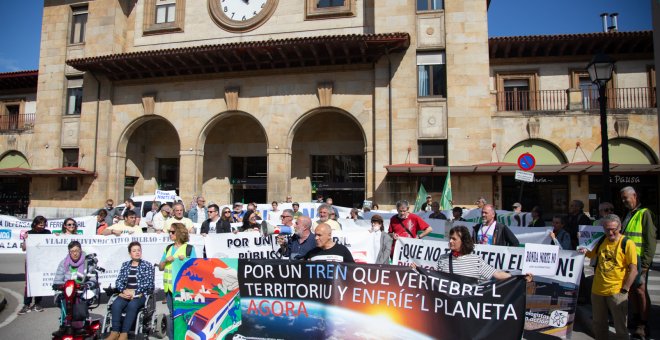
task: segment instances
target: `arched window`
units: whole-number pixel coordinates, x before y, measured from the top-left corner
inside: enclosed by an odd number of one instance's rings
[[[17,151],[8,151],[0,160],[0,168],[4,169],[9,168],[31,168],[25,156],[21,153]]]
[[[644,143],[628,138],[613,138],[608,141],[610,160],[611,163],[624,164],[643,164],[648,165],[653,164],[657,164],[657,159],[651,150]],[[601,146],[598,146],[594,151],[591,158],[591,161],[596,162],[602,162],[602,155]]]
[[[503,162],[516,163],[520,155],[526,153],[532,154],[536,160],[536,165],[557,165],[567,163],[566,157],[562,151],[554,145],[546,141],[538,139],[529,139],[518,143],[511,148],[504,157]]]

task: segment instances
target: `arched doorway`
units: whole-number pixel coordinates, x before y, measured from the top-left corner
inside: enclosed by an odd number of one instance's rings
[[[204,153],[202,190],[207,199],[222,204],[232,202],[253,202],[264,203],[267,199],[267,154],[266,150],[268,143],[263,127],[253,116],[242,112],[232,112],[222,114],[212,120],[204,130]]]
[[[294,135],[291,146],[292,158],[291,168],[292,180],[291,186],[293,195],[299,197],[309,197],[311,201],[316,198],[316,194],[322,194],[325,198],[331,197],[335,205],[350,207],[362,204],[365,197],[365,137],[360,125],[351,115],[345,112],[336,110],[321,110],[307,114],[294,128]]]
[[[177,131],[167,120],[160,118],[154,118],[135,123],[128,131],[130,135],[126,145],[126,160],[124,184],[124,198],[133,195],[153,194],[156,189],[167,190],[179,190],[179,165],[180,143]]]
[[[30,200],[29,191],[30,179],[27,177],[15,177],[0,177],[0,214],[21,217],[27,217],[27,212]],[[0,159],[0,169],[18,168],[29,169],[30,165],[26,157],[20,152],[12,150],[5,153]]]
[[[569,176],[556,174],[541,174],[535,173],[534,182],[528,183],[517,181],[513,175],[502,176],[502,209],[511,210],[512,204],[516,202],[522,203],[523,211],[530,211],[535,205],[541,209],[543,220],[548,221],[556,214],[563,214],[567,212],[569,197]],[[536,165],[558,165],[568,163],[562,150],[549,141],[538,139],[528,139],[518,143],[511,147],[505,156],[503,162],[516,163],[521,154],[528,153],[532,154],[536,160]]]

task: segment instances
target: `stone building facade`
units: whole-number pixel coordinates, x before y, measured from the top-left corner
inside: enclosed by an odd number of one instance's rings
[[[108,197],[118,201],[133,194],[151,194],[157,189],[175,189],[185,200],[200,194],[220,204],[240,200],[270,202],[291,195],[295,201],[310,201],[319,193],[333,197],[336,204],[350,206],[369,199],[386,209],[400,199],[414,200],[420,183],[437,195],[450,168],[455,205],[470,206],[480,195],[504,208],[514,195],[509,192],[514,153],[525,150],[525,141],[535,141],[531,147],[554,145],[563,155],[562,164],[591,161],[598,147],[598,116],[592,110],[574,110],[567,102],[561,114],[497,105],[500,90],[498,74],[535,70],[533,91],[561,89],[574,105],[583,102],[571,82],[571,70],[584,69],[593,47],[563,60],[560,53],[523,55],[501,54],[522,49],[515,41],[488,39],[487,0],[376,1],[370,0],[323,1],[263,0],[258,8],[243,8],[230,1],[227,11],[213,0],[121,0],[71,1],[45,0],[35,122],[29,151],[32,170],[61,169],[46,176],[32,176],[30,187],[30,215],[81,215],[101,206]],[[656,104],[644,111],[623,111],[611,122],[626,116],[628,127],[647,148],[655,165],[658,157]],[[573,164],[559,184],[567,197],[590,199],[589,174]],[[652,65],[652,57],[645,50],[619,53],[640,54],[628,62],[633,72],[618,73],[619,83],[632,88],[647,73],[637,72],[638,64]],[[535,45],[536,52],[548,50],[552,37]],[[541,169],[551,176],[559,170],[541,162]],[[577,158],[573,149],[578,140],[582,146]]]

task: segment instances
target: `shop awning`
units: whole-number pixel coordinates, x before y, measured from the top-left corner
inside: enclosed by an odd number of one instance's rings
[[[96,174],[91,171],[85,169],[74,167],[62,167],[64,168],[44,169],[38,169],[16,168],[8,168],[0,169],[0,177],[61,177],[92,176]]]
[[[410,35],[404,32],[377,34],[359,34],[305,37],[273,40],[236,42],[232,43],[133,52],[67,60],[68,65],[80,71],[103,74],[112,80],[127,80],[177,76],[192,76],[204,74],[210,74],[273,70],[305,67],[373,64],[386,54],[405,51],[410,46]]]
[[[474,165],[462,166],[435,166],[426,164],[408,163],[389,165],[384,166],[387,170],[388,174],[397,175],[411,174],[416,175],[444,174],[448,172],[466,174],[470,173],[477,174],[500,174],[513,175],[516,170],[520,170],[515,163],[501,162],[493,162]],[[590,174],[602,173],[602,163],[598,162],[577,162],[554,165],[538,165],[530,172],[541,174],[562,174],[562,175],[583,173]],[[620,164],[610,163],[610,172],[615,173],[660,173],[660,165],[636,164]]]

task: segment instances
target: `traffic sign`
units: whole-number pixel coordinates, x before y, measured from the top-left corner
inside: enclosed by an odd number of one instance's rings
[[[534,180],[534,173],[532,172],[528,172],[524,171],[516,170],[515,176],[515,180],[517,180],[525,182],[533,182]]]
[[[529,153],[524,153],[519,156],[517,164],[521,170],[528,171],[532,170],[535,166],[536,165],[536,161],[533,155]]]

